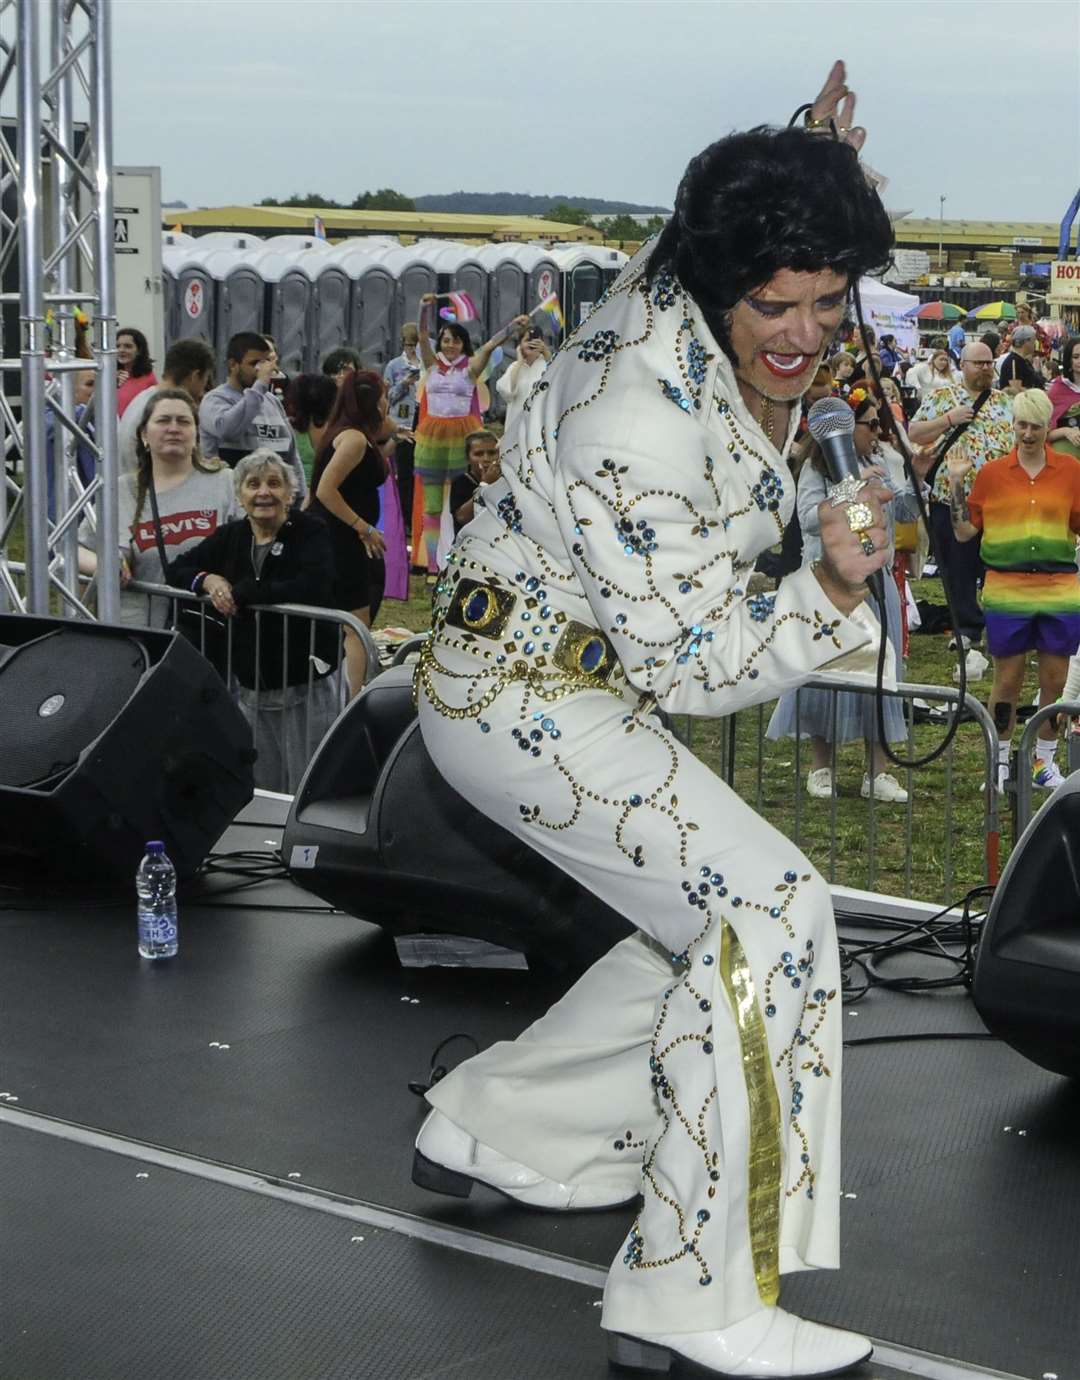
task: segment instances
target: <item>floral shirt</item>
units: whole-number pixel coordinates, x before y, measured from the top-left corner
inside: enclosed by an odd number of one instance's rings
[[[1001,390],[995,388],[975,419],[951,448],[950,453],[966,456],[973,464],[965,479],[965,490],[969,493],[977,473],[986,462],[1008,452],[1015,443],[1010,395]],[[935,389],[925,396],[912,422],[934,420],[955,409],[972,405],[973,399],[962,383]],[[949,500],[948,467],[942,463],[935,475],[932,498],[946,504]]]

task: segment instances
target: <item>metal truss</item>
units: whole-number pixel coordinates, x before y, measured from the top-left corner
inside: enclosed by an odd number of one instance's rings
[[[92,616],[93,596],[101,620],[119,620],[119,549],[117,490],[115,308],[113,232],[111,69],[111,0],[0,0],[0,110],[18,109],[14,144],[0,137],[0,278],[10,277],[17,257],[20,290],[0,293],[8,324],[15,316],[8,304],[18,303],[19,343],[0,336],[0,607],[38,615]],[[79,584],[77,535],[82,522],[97,533],[98,572],[89,586]],[[87,411],[76,418],[76,372],[95,370],[94,398]],[[84,487],[75,462],[79,443],[95,455],[96,476]],[[55,421],[51,475],[46,427],[47,408]],[[24,560],[14,560],[15,535],[24,534]],[[92,346],[92,359],[78,357],[79,335]],[[76,312],[89,317],[90,327],[80,332]],[[48,21],[48,47],[42,39]]]

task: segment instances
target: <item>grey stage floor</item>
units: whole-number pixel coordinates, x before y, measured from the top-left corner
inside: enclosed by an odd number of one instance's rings
[[[165,1380],[460,1376],[482,1379],[606,1375],[596,1308],[603,1270],[626,1233],[625,1212],[559,1218],[525,1213],[478,1189],[466,1203],[432,1198],[409,1182],[410,1145],[423,1109],[406,1084],[426,1073],[432,1048],[451,1031],[468,1030],[482,1045],[515,1035],[562,991],[567,979],[534,973],[402,968],[384,934],[353,918],[297,908],[314,902],[286,882],[183,907],[179,960],[154,967],[136,958],[131,905],[86,906],[23,896],[0,907],[0,1301],[0,1380]],[[995,1041],[924,1040],[849,1048],[845,1068],[843,1268],[834,1274],[788,1278],[784,1305],[874,1335],[886,1348],[864,1375],[991,1373],[1076,1376],[1080,1337],[1080,1145],[1076,1086],[1038,1070]],[[845,1015],[849,1036],[980,1032],[965,996],[908,997],[877,990]],[[260,800],[227,836],[226,846],[264,848],[278,836],[276,805]]]

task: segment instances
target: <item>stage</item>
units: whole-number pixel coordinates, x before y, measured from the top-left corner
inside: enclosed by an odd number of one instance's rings
[[[464,1030],[482,1045],[515,1035],[564,990],[569,978],[542,971],[404,968],[383,931],[325,907],[284,880],[265,881],[238,892],[216,875],[182,897],[179,958],[153,966],[137,958],[133,905],[0,892],[1,1378],[8,1380],[398,1380],[444,1377],[490,1380],[600,1380],[609,1374],[598,1319],[604,1271],[632,1220],[627,1210],[567,1216],[531,1214],[478,1187],[467,1201],[435,1197],[410,1183],[411,1146],[424,1106],[406,1085],[426,1078],[435,1045]],[[838,1273],[786,1278],[781,1303],[797,1312],[872,1335],[880,1349],[856,1377],[998,1375],[1070,1380],[1080,1374],[1080,1090],[989,1039],[919,1038],[850,1046],[845,1063],[843,1267]],[[875,989],[844,1013],[847,1038],[980,1035],[982,1028],[967,997],[957,992],[912,996]],[[222,849],[268,850],[279,842],[285,804],[259,796],[222,839]]]

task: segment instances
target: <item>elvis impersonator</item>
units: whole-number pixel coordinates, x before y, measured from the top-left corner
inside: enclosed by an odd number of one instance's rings
[[[416,1147],[413,1178],[427,1188],[464,1196],[476,1180],[536,1209],[571,1211],[642,1202],[608,1277],[602,1316],[611,1362],[631,1370],[748,1377],[830,1376],[867,1358],[867,1339],[794,1317],[777,1306],[780,1273],[838,1265],[841,1015],[838,953],[829,890],[807,860],[666,730],[654,710],[718,716],[773,698],[870,640],[855,614],[867,596],[866,578],[888,560],[881,487],[846,488],[821,505],[822,556],[769,594],[746,591],[756,556],[778,541],[796,499],[785,457],[799,424],[799,403],[843,318],[852,282],[889,261],[891,223],[857,156],[866,132],[852,125],[855,100],[838,61],[800,127],[739,132],[711,145],[688,165],[665,231],[636,256],[537,382],[503,451],[502,475],[450,553],[416,682],[422,736],[438,769],[465,797],[630,919],[639,931],[595,964],[554,1008],[514,1042],[496,1044],[436,1084]]]

